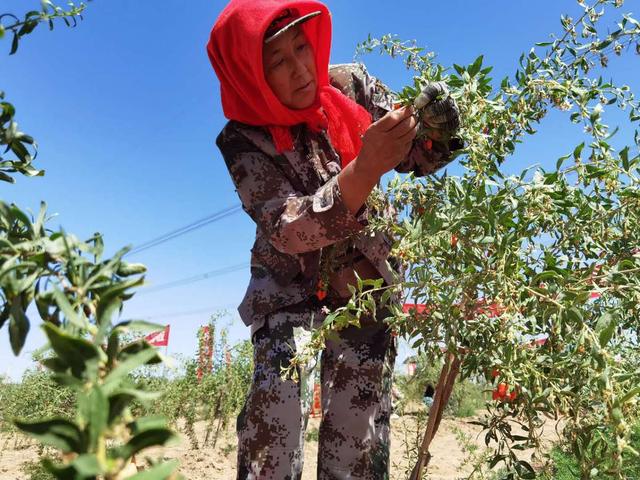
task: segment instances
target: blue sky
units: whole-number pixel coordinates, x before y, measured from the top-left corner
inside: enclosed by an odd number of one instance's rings
[[[58,214],[48,225],[55,229],[60,225],[84,240],[98,231],[104,234],[107,255],[128,244],[134,246],[239,202],[214,140],[226,121],[221,109],[218,83],[204,50],[211,27],[226,1],[93,0],[77,29],[67,29],[61,24],[51,33],[44,27],[22,41],[18,54],[9,58],[10,38],[0,41],[0,87],[16,108],[20,129],[36,137],[40,147],[36,165],[47,170],[44,177],[32,179],[18,177],[17,185],[0,185],[1,198],[37,212],[41,199],[47,201],[49,214]],[[494,65],[494,80],[514,73],[519,55],[561,29],[559,19],[561,13],[578,14],[575,1],[474,0],[424,1],[331,0],[326,2],[333,15],[332,63],[351,62],[356,44],[367,37],[395,33],[436,52],[442,65],[467,64],[483,53],[486,65]],[[169,353],[195,354],[197,329],[216,309],[228,308],[227,324],[233,343],[249,336],[236,311],[249,279],[248,268],[188,285],[136,295],[125,307],[124,318],[145,318],[172,325]],[[131,257],[131,261],[147,264],[149,287],[249,261],[255,227],[244,211]],[[581,140],[580,128],[571,126],[561,113],[553,113],[504,167],[514,172],[534,163],[550,166]],[[18,378],[31,361],[28,353],[44,343],[36,313],[32,313],[32,330],[24,353],[16,360],[10,351],[6,328],[0,331],[0,373]],[[375,55],[363,58],[370,72],[395,90],[412,81],[409,73],[400,65]],[[638,92],[638,56],[630,53],[621,58],[612,58],[606,75]],[[0,11],[18,14],[40,6],[36,0],[4,0]],[[631,144],[631,132],[623,129],[617,142]],[[622,11],[638,7],[637,1],[628,1]],[[409,352],[403,347],[397,363]]]

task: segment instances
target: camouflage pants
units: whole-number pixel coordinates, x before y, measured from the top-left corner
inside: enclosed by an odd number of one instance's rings
[[[350,327],[340,331],[337,339],[329,340],[320,360],[321,388],[323,418],[319,429],[318,462],[318,480],[362,479],[379,480],[389,479],[389,453],[391,401],[391,381],[396,352],[396,341],[381,321],[371,318],[362,320],[362,328]],[[309,317],[299,313],[283,310],[271,314],[263,327],[256,331],[253,337],[255,369],[250,390],[237,423],[238,445],[238,480],[297,480],[301,478],[303,463],[303,443],[311,401],[315,365],[312,361],[306,368],[300,370],[300,381],[281,380],[280,365],[287,365],[295,352],[301,349],[312,328],[300,319]],[[387,316],[387,311],[381,309],[376,316],[381,319]]]

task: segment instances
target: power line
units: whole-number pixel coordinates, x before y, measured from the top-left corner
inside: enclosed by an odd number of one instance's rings
[[[246,262],[241,264],[234,265],[200,274],[151,287],[147,289],[142,290],[137,294],[139,295],[156,292],[157,291],[193,283],[207,279],[234,272],[244,269],[250,266],[250,263]]]
[[[240,211],[241,207],[240,203],[236,205],[223,209],[208,216],[184,226],[143,243],[133,248],[126,254],[128,255],[135,254],[166,242],[177,237],[198,229],[232,215]]]
[[[159,318],[174,317],[178,317],[185,316],[196,315],[213,311],[217,310],[230,308],[232,305],[221,306],[212,306],[199,309],[195,310],[186,311],[155,315],[145,316],[140,316],[136,315],[135,318],[141,319],[148,320]]]

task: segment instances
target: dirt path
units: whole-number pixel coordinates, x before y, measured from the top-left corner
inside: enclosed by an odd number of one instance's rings
[[[161,456],[167,459],[179,458],[181,464],[180,471],[188,480],[235,480],[236,445],[233,431],[229,427],[215,448],[209,447],[193,450],[188,438],[184,434],[180,445],[153,449],[147,454],[153,458]],[[461,432],[468,436],[481,452],[484,448],[483,436],[479,435],[480,427],[467,423],[473,419],[444,418],[430,450],[433,456],[429,470],[431,480],[451,480],[462,478],[471,470],[471,466],[460,467],[469,456],[463,449],[458,438]],[[29,476],[22,472],[22,466],[29,461],[37,461],[38,455],[35,444],[26,442],[24,438],[12,439],[0,436],[0,480],[29,480]],[[415,442],[416,420],[414,416],[408,415],[392,420],[392,435],[391,456],[393,480],[403,480],[407,478],[404,473],[409,466],[406,457],[406,441]],[[305,444],[305,464],[302,480],[315,480],[318,444],[312,439]],[[317,431],[320,419],[309,419],[308,435],[312,437]],[[557,439],[554,429],[549,425],[544,434],[545,441],[549,442]],[[197,423],[196,428],[197,437],[201,442],[205,434],[205,423]],[[145,464],[143,457],[137,459],[139,465]],[[532,452],[525,452],[529,458]]]

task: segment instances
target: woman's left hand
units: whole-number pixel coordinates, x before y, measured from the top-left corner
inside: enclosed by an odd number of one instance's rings
[[[460,124],[459,111],[458,107],[455,101],[451,96],[445,82],[429,82],[423,89],[414,102],[414,106],[419,112],[425,128],[426,136],[434,141],[447,142],[457,130]]]

